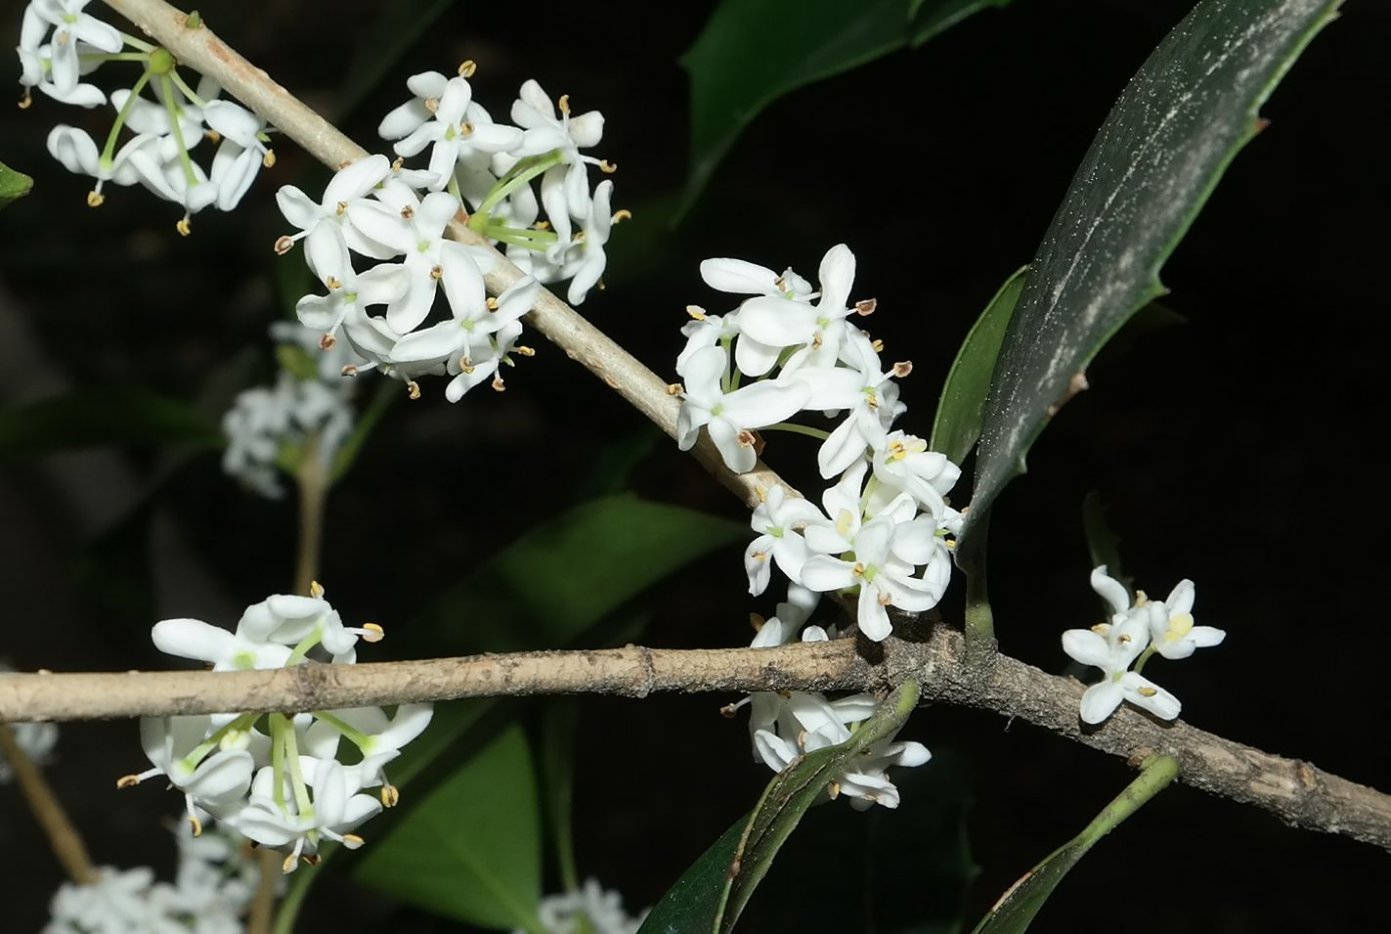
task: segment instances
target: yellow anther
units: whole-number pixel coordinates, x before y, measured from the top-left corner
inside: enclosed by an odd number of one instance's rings
[[[830,782],[827,787],[828,796],[833,800],[839,796],[841,788],[838,782]]]
[[[220,142],[222,137],[216,130],[211,129],[207,129],[204,133],[205,138],[214,143]]]
[[[287,875],[293,872],[297,867],[297,858],[292,854],[285,857],[281,864],[282,873]]]
[[[570,114],[569,95],[567,94],[562,94],[558,100],[558,108],[563,115],[567,116]]]
[[[355,365],[349,364],[343,366],[340,371],[340,375],[347,377],[356,377],[358,374],[358,369]]]
[[[404,165],[404,157],[398,156],[391,164],[391,171],[395,173],[401,171]]]
[[[87,205],[92,208],[100,207],[105,202],[105,197],[100,192],[93,190],[88,193],[87,198]]]
[[[1123,633],[1118,637],[1117,642],[1123,645],[1131,642],[1132,638],[1130,634],[1126,633]]]
[[[383,627],[376,623],[372,622],[367,622],[362,625],[363,633],[361,637],[365,642],[372,643],[380,642],[385,636]]]
[[[329,350],[338,342],[333,334],[326,332],[320,336],[319,343],[320,350]],[[346,375],[356,375],[355,367],[353,374],[343,374]]]
[[[837,533],[843,537],[847,537],[852,526],[855,521],[855,516],[849,509],[842,509],[838,515],[836,520],[835,527]]]
[[[190,824],[192,835],[194,838],[201,836],[203,829],[200,819],[196,815],[188,814],[188,820]]]
[[[407,383],[408,398],[412,401],[420,400],[421,392],[419,385],[416,381],[412,380]]]
[[[756,444],[757,438],[749,429],[741,429],[735,438],[741,446],[752,446]]]
[[[434,114],[438,111],[440,101],[436,98],[428,98],[424,101],[424,105],[429,113]]]
[[[616,224],[628,220],[632,220],[632,213],[627,209],[620,209],[611,215],[611,221]]]
[[[337,277],[330,275],[325,280],[325,285],[330,291],[340,289],[343,284]]]
[[[1136,590],[1135,607],[1140,607],[1146,605],[1149,601],[1147,594],[1142,590]]]
[[[466,138],[472,136],[475,130],[475,127],[473,123],[468,121],[460,122],[459,129],[460,135]]]
[[[540,231],[549,230],[550,226],[549,221],[545,220],[538,220],[533,226],[532,228]]]
[[[379,792],[380,799],[384,807],[389,808],[394,808],[399,802],[400,795],[398,790],[395,786],[388,783],[383,785]]]
[[[526,345],[517,345],[514,349],[515,352],[524,357],[534,357],[536,354],[536,350],[530,346]]]
[[[1101,623],[1090,627],[1090,630],[1095,633],[1104,637],[1108,635],[1110,628],[1109,624]]]
[[[1165,634],[1165,640],[1170,642],[1179,640],[1188,635],[1194,626],[1194,619],[1190,613],[1185,612],[1172,615],[1168,621]]]
[[[901,379],[909,375],[913,369],[913,365],[911,361],[900,361],[893,364],[892,372],[894,376]]]
[[[191,225],[189,217],[184,217],[176,223],[176,229],[180,235],[186,237],[191,234]]]
[[[293,238],[287,235],[282,235],[276,239],[273,248],[274,252],[279,256],[285,255],[293,249],[295,242]]]
[[[755,612],[749,612],[749,621],[751,626],[755,632],[759,632],[766,623],[766,619],[762,615]]]
[[[726,718],[732,718],[737,715],[738,707],[735,703],[723,705],[719,710],[720,715]]]
[[[1144,697],[1153,697],[1158,693],[1157,689],[1152,687],[1142,687],[1137,690],[1139,694]]]
[[[880,339],[874,339],[871,343],[872,349],[877,353],[882,353],[884,349],[884,342]]]
[[[268,169],[273,167],[276,163],[276,158],[274,150],[270,149],[267,149],[262,158],[263,167]]]
[[[500,393],[505,391],[505,384],[503,378],[499,375],[495,375],[490,385],[493,390]]]
[[[665,388],[666,394],[670,396],[679,396],[684,392],[684,388],[680,382],[667,384]]]
[[[403,205],[399,213],[402,218],[406,220],[412,220],[415,214],[415,211],[413,207],[409,205]]]
[[[133,787],[139,784],[141,780],[136,774],[128,774],[117,779],[116,786],[119,789],[123,789]]]
[[[815,349],[820,349],[823,344],[823,334],[819,330],[814,336],[812,344]]]
[[[21,98],[17,103],[18,108],[22,110],[29,109],[32,105],[32,95],[28,87],[26,87]]]
[[[485,302],[487,309],[491,312],[495,312],[498,310],[499,306],[497,299],[492,296],[488,296]]]
[[[863,577],[866,571],[865,566],[860,562],[856,562],[852,568],[852,575],[858,577]]]
[[[474,371],[475,367],[471,360],[470,356],[464,354],[459,361],[459,366],[462,373],[466,375],[471,375]]]
[[[349,204],[345,201],[339,201],[336,205],[335,212],[337,216],[344,216]]]
[[[751,554],[751,557],[756,561],[766,561],[769,555],[765,552],[760,551],[756,551]]]
[[[437,264],[431,267],[430,273],[431,277],[436,280],[442,279],[443,271],[441,265]]]
[[[351,833],[343,834],[341,841],[342,845],[349,849],[356,849],[361,847],[365,841],[361,836]]]
[[[458,76],[465,78],[471,78],[476,71],[477,67],[475,60],[464,60],[458,67],[457,72]]]
[[[618,167],[616,163],[609,162],[608,160],[602,160],[597,164],[602,174],[613,174],[618,171]]]
[[[309,587],[309,594],[312,598],[319,599],[323,597],[325,590],[321,584],[316,580],[312,580]]]

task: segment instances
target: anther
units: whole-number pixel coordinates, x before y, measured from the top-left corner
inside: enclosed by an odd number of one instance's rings
[[[665,388],[666,394],[673,397],[681,395],[684,391],[683,385],[679,382],[667,384]]]
[[[416,381],[412,380],[407,383],[408,398],[413,401],[418,400],[421,396],[421,391],[419,385]]]
[[[321,350],[327,351],[337,344],[335,336],[331,333],[326,332],[319,337],[318,344]],[[356,375],[356,370],[351,374],[343,374],[346,375]]]
[[[276,156],[274,150],[268,148],[262,158],[262,163],[263,167],[268,169],[273,167],[276,163]]]
[[[616,163],[609,162],[608,160],[601,160],[598,165],[600,170],[604,174],[613,174],[618,171],[618,167]]]
[[[394,808],[399,802],[399,791],[394,785],[386,784],[381,787],[379,794],[380,799],[384,807],[389,808]]]
[[[191,234],[191,225],[189,217],[185,217],[176,222],[176,229],[180,235],[186,237]]]
[[[398,156],[391,164],[391,171],[395,173],[400,172],[404,165],[404,157]]]
[[[26,87],[21,98],[17,103],[17,107],[22,110],[28,110],[32,105],[32,95],[28,87]]]
[[[94,208],[100,207],[105,202],[105,197],[100,192],[93,190],[88,193],[87,198],[87,203],[89,207]]]
[[[882,353],[884,348],[884,342],[878,338],[871,341],[871,348],[877,353]]]
[[[196,815],[190,814],[188,818],[193,838],[201,836],[203,829],[201,821]]]
[[[441,265],[437,264],[431,267],[430,273],[431,277],[436,280],[442,279],[443,271]]]
[[[133,787],[139,784],[141,780],[139,776],[134,774],[128,774],[117,779],[116,786],[119,789],[123,789]]]
[[[459,66],[457,70],[458,76],[465,78],[471,78],[476,71],[477,66],[475,60],[465,60]]]
[[[347,201],[337,201],[335,212],[337,216],[341,216],[345,215],[348,205]]]
[[[342,845],[349,849],[356,849],[362,846],[365,841],[361,836],[351,833],[343,834],[341,841]]]
[[[738,708],[736,704],[731,703],[723,706],[719,709],[719,712],[722,717],[728,718],[732,718],[736,716]]]
[[[371,622],[367,622],[362,625],[363,633],[361,637],[365,642],[372,643],[380,642],[384,637],[384,628],[379,624]]]
[[[901,361],[894,364],[892,370],[893,375],[900,379],[906,377],[911,373],[913,366],[912,361]]]
[[[536,354],[536,350],[528,345],[517,345],[514,349],[515,352],[524,357],[534,357]]]
[[[611,221],[616,224],[628,220],[632,220],[632,214],[630,210],[626,209],[620,209],[611,216]]]
[[[402,218],[409,221],[415,216],[415,210],[411,205],[407,204],[402,207],[399,213]]]
[[[467,121],[459,123],[459,129],[460,135],[466,138],[472,136],[475,130],[474,123]]]
[[[568,94],[562,94],[558,100],[558,108],[562,114],[568,117],[570,113],[569,96]]]
[[[215,130],[210,128],[204,131],[204,137],[213,143],[217,143],[221,141],[221,134]]]
[[[293,238],[287,235],[282,235],[276,239],[273,248],[276,255],[281,256],[285,255],[293,249],[295,242]]]
[[[325,279],[325,286],[331,291],[342,288],[343,283],[336,276],[330,275]]]
[[[871,314],[876,310],[877,304],[877,299],[868,299],[857,302],[854,307],[855,313],[860,316],[867,316]]]
[[[340,371],[340,375],[347,377],[356,377],[358,374],[358,369],[355,365],[349,364],[343,366]]]
[[[326,591],[321,584],[316,580],[312,580],[309,587],[309,595],[315,599],[321,599]]]
[[[1156,688],[1150,687],[1142,687],[1137,690],[1139,694],[1144,697],[1153,697],[1158,693]]]
[[[498,310],[499,305],[496,298],[492,296],[488,296],[485,301],[488,311],[495,312]]]
[[[503,378],[499,375],[495,375],[490,385],[493,390],[500,393],[505,391],[505,384]]]
[[[438,110],[440,103],[439,98],[429,98],[424,101],[424,105],[430,114],[435,114]]]

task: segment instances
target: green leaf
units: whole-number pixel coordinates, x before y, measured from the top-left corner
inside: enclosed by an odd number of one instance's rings
[[[1127,86],[1093,142],[1043,240],[1005,337],[982,427],[973,501],[965,534],[985,513],[1005,483],[1025,470],[1025,454],[1050,417],[1084,385],[1085,366],[1133,313],[1164,291],[1158,273],[1237,152],[1263,127],[1256,111],[1313,36],[1334,17],[1340,0],[1202,0],[1156,49]]]
[[[1084,533],[1088,545],[1090,565],[1093,568],[1104,565],[1108,568],[1108,575],[1122,583],[1132,594],[1131,581],[1124,573],[1119,551],[1119,538],[1110,527],[1105,518],[1105,507],[1098,492],[1092,489],[1084,496],[1082,508]]]
[[[512,725],[416,806],[385,839],[370,841],[354,871],[355,879],[400,899],[445,916],[480,925],[499,928],[540,929],[536,911],[541,895],[541,848],[537,790],[530,751],[521,728]]]
[[[628,493],[601,498],[581,505],[524,535],[472,576],[434,602],[408,636],[411,651],[456,654],[474,651],[519,651],[565,647],[627,601],[686,564],[716,549],[747,538],[747,525],[679,507],[647,501]]]
[[[972,934],[1018,934],[1027,930],[1035,916],[1067,873],[1094,844],[1147,802],[1178,775],[1178,764],[1172,757],[1152,756],[1144,762],[1140,774],[1076,837],[1052,853],[1012,885],[974,930]],[[1118,871],[1125,872],[1124,867],[1117,866]]]
[[[735,822],[693,863],[650,911],[637,934],[708,934],[716,929],[719,913],[723,910],[729,871],[749,820],[748,815]]]
[[[775,856],[808,809],[852,759],[877,742],[897,732],[914,709],[920,692],[917,682],[909,680],[900,685],[845,743],[811,752],[798,759],[769,783],[751,815],[727,831],[682,877],[659,902],[640,930],[640,934],[701,931],[722,934],[731,930],[753,892],[768,871]],[[740,832],[733,850],[728,845],[737,828]]]
[[[33,179],[25,174],[17,171],[0,162],[0,209],[4,208],[14,201],[26,195],[31,191],[33,184]]]
[[[1000,288],[972,327],[962,344],[947,376],[936,413],[929,449],[946,455],[953,463],[960,464],[970,452],[979,436],[982,414],[1003,337],[1028,274],[1028,267],[1023,267],[1011,275]]]
[[[690,76],[692,97],[691,164],[685,192],[675,217],[684,215],[702,192],[717,166],[748,124],[772,102],[798,88],[841,73],[899,49],[917,45],[974,12],[1009,0],[868,0],[853,5],[836,0],[725,0],[712,14],[695,43],[680,60]]]
[[[159,443],[189,443],[201,446],[220,447],[224,441],[219,425],[186,403],[143,390],[128,388],[106,388],[98,391],[81,391],[20,406],[0,410],[0,459],[106,444]]]

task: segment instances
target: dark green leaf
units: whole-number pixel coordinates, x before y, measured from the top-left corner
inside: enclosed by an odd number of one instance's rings
[[[625,493],[588,502],[527,533],[473,575],[433,603],[413,630],[424,634],[410,637],[411,651],[457,654],[473,651],[516,651],[563,647],[636,595],[694,559],[748,537],[747,525],[687,509],[643,500]]]
[[[10,168],[3,163],[0,163],[0,209],[6,207],[15,200],[28,194],[33,187],[33,179],[25,174]]]
[[[0,411],[0,459],[106,444],[139,443],[187,443],[210,447],[222,446],[223,438],[219,425],[186,403],[139,389],[106,388],[102,390],[78,392]]]
[[[682,875],[648,914],[637,934],[709,934],[714,931],[725,902],[729,870],[748,822],[746,817],[734,823]]]
[[[1202,0],[1156,49],[1124,91],[1093,142],[1043,240],[1005,338],[982,426],[973,504],[966,535],[1006,483],[1025,469],[1025,454],[1052,414],[1085,384],[1084,369],[1100,348],[1133,313],[1164,291],[1158,273],[1239,149],[1262,128],[1256,111],[1313,36],[1334,16],[1339,0]]]
[[[1094,568],[1103,565],[1107,566],[1109,576],[1121,582],[1130,590],[1130,580],[1124,574],[1119,552],[1119,538],[1106,522],[1105,508],[1097,491],[1092,490],[1085,495],[1082,508],[1084,532],[1088,545],[1090,566]]]
[[[675,215],[682,216],[698,198],[715,169],[745,127],[770,103],[802,86],[839,74],[908,45],[917,45],[978,9],[1002,4],[1003,0],[868,0],[853,5],[834,0],[725,0],[714,12],[682,62],[690,76],[692,93],[691,166],[683,200]]]
[[[953,463],[960,464],[970,452],[979,436],[982,413],[1003,338],[1016,303],[1027,277],[1028,266],[1013,273],[1000,288],[972,327],[960,348],[946,379],[935,418],[929,449],[946,455]]]
[[[446,916],[489,927],[539,929],[536,910],[541,894],[541,865],[537,791],[530,752],[521,728],[516,725],[504,731],[429,795],[384,839],[370,841],[355,869],[355,879],[402,900]]]
[[[1170,783],[1178,775],[1178,765],[1174,759],[1164,756],[1152,756],[1144,763],[1140,775],[1077,836],[1044,859],[1009,889],[974,930],[974,934],[1022,934],[1066,874],[1094,844]],[[1119,864],[1116,871],[1123,874],[1129,870]]]
[[[572,697],[549,699],[542,712],[540,754],[547,816],[555,849],[562,887],[566,890],[578,890],[581,884],[574,853],[572,826],[574,779],[574,751],[577,721],[577,705]]]
[[[368,27],[359,32],[365,38],[352,55],[346,72],[348,79],[335,98],[338,125],[343,125],[345,117],[351,114],[378,88],[415,43],[433,26],[438,19],[457,0],[397,0],[381,7]],[[401,101],[406,100],[409,94],[403,77],[399,84]]]

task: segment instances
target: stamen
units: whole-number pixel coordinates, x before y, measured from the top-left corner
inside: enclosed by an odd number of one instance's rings
[[[351,833],[342,834],[341,841],[342,845],[349,849],[356,849],[361,847],[365,841],[361,836]]]
[[[680,382],[667,384],[665,388],[666,394],[670,396],[681,396],[684,392],[684,388]]]
[[[433,114],[437,113],[440,102],[438,98],[429,98],[424,101],[424,105],[429,113]]]
[[[321,584],[316,580],[312,580],[309,587],[309,595],[313,598],[320,599],[324,596],[325,590]]]
[[[441,265],[437,264],[431,267],[430,273],[431,277],[436,280],[442,279],[443,271]]]
[[[180,235],[186,237],[191,234],[191,225],[189,217],[186,216],[176,223],[176,229]]]
[[[912,372],[913,366],[912,361],[901,361],[895,363],[892,368],[892,372],[894,376],[900,379],[906,377]]]
[[[87,198],[87,203],[89,207],[94,208],[100,207],[105,202],[105,197],[99,191],[93,190],[88,193]]]
[[[611,216],[611,222],[615,224],[619,223],[623,221],[632,219],[632,213],[627,209],[620,209]]]
[[[276,163],[276,156],[274,150],[270,149],[267,149],[262,158],[262,163],[263,167],[268,169],[274,167]]]
[[[488,296],[485,301],[486,306],[489,312],[497,312],[499,305],[497,299],[492,296]]]
[[[618,171],[618,167],[616,163],[609,162],[608,160],[601,160],[598,164],[600,171],[604,174],[613,174]]]
[[[365,642],[372,643],[380,642],[384,637],[384,629],[377,623],[368,622],[363,624],[360,630],[361,637]]]
[[[503,378],[499,375],[495,375],[490,385],[493,390],[500,393],[505,391],[505,384]]]
[[[411,379],[407,384],[408,398],[412,401],[418,400],[421,396],[421,391],[418,383]]]
[[[477,66],[475,60],[465,60],[459,66],[457,72],[458,76],[465,78],[471,78],[476,71]]]
[[[380,799],[384,807],[389,808],[394,808],[399,802],[400,795],[399,791],[395,786],[388,783],[383,785],[379,792]]]
[[[338,201],[336,207],[336,215],[341,217],[345,214],[349,204],[345,201]]]
[[[335,276],[330,275],[325,280],[325,286],[331,291],[342,288],[343,283]]]
[[[282,235],[276,239],[273,248],[276,255],[281,256],[285,255],[293,249],[295,240],[288,235]]]
[[[872,298],[857,302],[854,307],[855,313],[860,316],[866,316],[870,315],[876,310],[877,304],[877,300]]]
[[[558,100],[558,108],[563,115],[567,117],[570,115],[569,94],[563,94]]]
[[[124,789],[136,786],[142,781],[141,777],[136,774],[127,774],[117,779],[116,786],[119,789]]]
[[[25,87],[21,98],[17,103],[17,107],[22,110],[28,110],[32,105],[32,95],[29,88]]]
[[[884,349],[884,342],[880,339],[874,339],[871,343],[871,348],[877,353],[882,353]]]
[[[319,348],[326,351],[336,345],[337,341],[334,335],[326,332],[322,334],[319,340]],[[353,367],[353,373],[344,373],[344,375],[356,375],[356,371]],[[348,366],[343,369],[348,369],[351,365]]]
[[[1153,697],[1158,693],[1157,689],[1152,687],[1142,687],[1137,690],[1139,694],[1144,697]]]
[[[340,375],[347,377],[356,377],[358,374],[358,367],[351,364],[343,366],[340,371]]]
[[[399,213],[402,218],[409,221],[414,217],[415,213],[414,208],[408,204],[402,207]]]
[[[517,345],[514,349],[515,352],[524,357],[534,357],[536,354],[536,350],[528,345]]]

